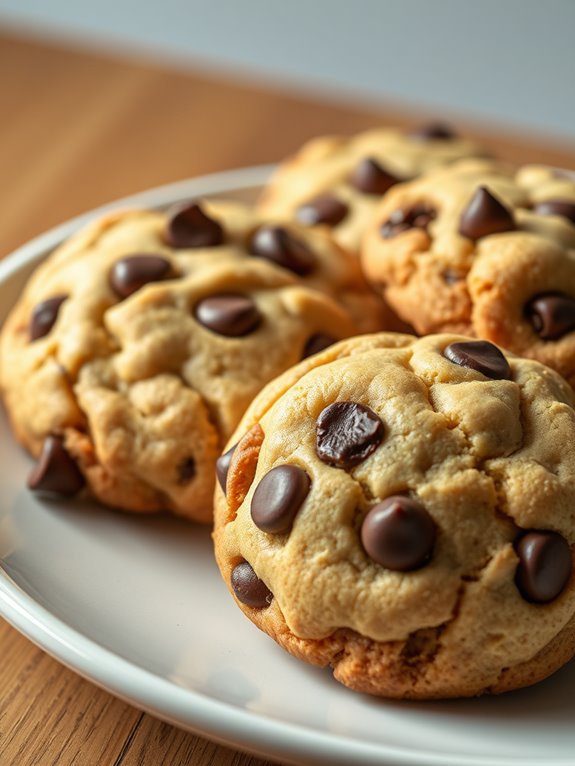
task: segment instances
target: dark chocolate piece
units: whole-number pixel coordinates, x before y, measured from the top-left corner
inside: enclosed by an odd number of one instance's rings
[[[427,140],[444,140],[446,141],[455,139],[457,137],[450,125],[440,121],[426,124],[411,131],[408,135],[413,139],[426,141]]]
[[[368,555],[377,563],[390,570],[406,572],[415,570],[425,565],[431,557],[435,539],[435,525],[429,514],[420,503],[405,496],[392,496],[374,506],[365,517],[361,529],[361,541]]]
[[[263,531],[275,534],[290,532],[295,517],[309,492],[311,482],[306,472],[298,466],[285,464],[277,466],[269,471],[261,480],[256,488],[251,501],[251,516],[256,526]]]
[[[114,292],[122,299],[128,297],[148,283],[162,281],[172,276],[172,267],[170,261],[160,255],[148,254],[135,254],[124,257],[116,262],[111,269],[109,275],[109,283]]]
[[[77,464],[64,447],[63,439],[58,436],[50,435],[44,441],[41,454],[35,467],[29,477],[27,482],[28,488],[35,492],[67,496],[74,496],[85,486],[85,479]]]
[[[348,470],[360,463],[373,453],[384,438],[384,426],[378,415],[368,407],[352,401],[341,401],[329,405],[323,409],[318,418],[316,426],[316,450],[319,457],[324,463]]]
[[[437,211],[425,203],[419,203],[410,208],[395,210],[385,222],[380,226],[380,233],[383,239],[393,238],[399,234],[411,229],[416,228],[426,230],[430,222],[435,219],[437,215]]]
[[[444,355],[448,360],[457,365],[473,369],[492,379],[511,379],[512,373],[509,363],[501,351],[493,344],[487,341],[466,341],[451,344],[445,348]]]
[[[196,305],[195,312],[195,317],[203,326],[220,335],[228,337],[242,337],[251,333],[261,324],[262,317],[257,307],[251,299],[242,295],[223,294],[205,298]]]
[[[55,296],[44,301],[37,305],[33,311],[29,326],[29,335],[31,342],[45,336],[49,333],[56,322],[61,305],[69,296],[64,294]]]
[[[550,293],[537,296],[528,303],[525,308],[526,315],[536,333],[544,340],[557,340],[575,329],[575,299],[558,293]]]
[[[382,195],[392,186],[398,183],[400,179],[387,172],[374,158],[364,158],[356,167],[350,177],[350,183],[358,190],[364,193],[372,195]]]
[[[302,359],[304,359],[320,352],[337,342],[337,340],[331,336],[323,333],[318,333],[309,338],[304,348]]]
[[[171,247],[179,249],[192,249],[212,247],[222,244],[224,240],[224,234],[222,226],[215,220],[206,215],[199,204],[194,202],[177,209],[171,214],[167,222],[164,236],[165,240]]]
[[[299,207],[296,212],[296,217],[299,222],[311,226],[321,224],[332,226],[339,224],[348,214],[348,208],[346,204],[342,202],[333,195],[325,194],[308,201]]]
[[[250,564],[246,560],[239,563],[233,568],[231,578],[231,585],[234,592],[239,601],[251,607],[259,609],[268,607],[273,599],[273,595],[262,580],[258,578]]]
[[[480,186],[461,215],[458,232],[463,236],[474,241],[485,236],[516,230],[512,213],[484,186]]]
[[[515,581],[520,592],[525,600],[535,603],[547,603],[557,598],[564,589],[571,575],[572,567],[572,559],[570,547],[564,537],[554,531],[530,531],[522,535],[515,543],[515,547],[519,560]]]
[[[266,225],[260,227],[253,236],[250,245],[250,252],[255,255],[266,259],[301,276],[309,274],[314,268],[315,259],[308,247],[295,237],[286,229],[279,226]]]
[[[238,444],[235,444],[218,458],[216,462],[216,475],[221,488],[225,494],[226,490],[227,477],[234,452]]]
[[[196,475],[196,465],[194,457],[190,456],[182,461],[177,467],[178,475],[178,484],[185,485],[189,483]]]
[[[533,208],[536,213],[543,215],[557,215],[568,219],[571,223],[575,224],[575,201],[571,200],[553,199],[538,202]]]

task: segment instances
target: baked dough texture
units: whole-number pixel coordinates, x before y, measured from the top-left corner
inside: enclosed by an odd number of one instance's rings
[[[262,214],[292,219],[310,220],[306,204],[318,198],[327,196],[340,204],[339,213],[337,205],[324,205],[320,217],[326,220],[318,226],[330,230],[335,240],[352,252],[357,253],[364,230],[371,220],[383,193],[395,183],[415,178],[435,168],[444,166],[466,157],[482,156],[485,152],[470,140],[457,137],[449,132],[432,130],[411,134],[392,128],[378,128],[349,137],[339,136],[323,136],[309,141],[294,155],[282,163],[263,192],[259,204]]]
[[[393,310],[421,335],[436,332],[460,332],[488,340],[553,367],[573,385],[575,381],[575,183],[575,178],[542,166],[527,166],[519,170],[488,160],[464,160],[412,182],[395,186],[386,194],[365,235],[362,247],[362,265],[369,280],[378,287]]]
[[[202,522],[211,520],[215,459],[253,397],[265,384],[300,359],[317,345],[380,327],[381,301],[368,290],[355,260],[318,233],[291,227],[274,228],[240,204],[223,202],[201,202],[169,213],[139,210],[116,212],[88,225],[49,256],[34,273],[3,328],[0,352],[0,381],[7,409],[17,439],[36,457],[50,438],[57,438],[57,458],[68,476],[76,463],[91,492],[105,504],[133,511],[169,510]],[[253,238],[266,225],[268,230],[259,246],[253,246]],[[301,273],[272,261],[277,257],[297,267]]]
[[[216,488],[215,549],[220,571],[239,607],[260,628],[296,657],[319,666],[332,666],[336,679],[355,690],[396,698],[444,698],[503,692],[537,682],[555,671],[575,654],[575,580],[572,570],[575,542],[575,421],[573,392],[557,374],[535,361],[502,354],[490,343],[478,345],[500,365],[497,369],[449,359],[450,349],[468,348],[469,338],[445,334],[421,338],[396,334],[379,334],[346,340],[305,361],[267,386],[254,400],[227,446],[235,445],[224,486]],[[395,552],[381,548],[386,538],[365,531],[371,513],[392,497],[402,506],[416,505],[426,524],[411,541],[427,550],[399,572]],[[540,577],[524,546],[536,539],[559,542],[560,556],[552,555],[551,571],[562,556],[563,573],[546,596],[530,590],[521,578],[527,573]],[[344,423],[325,416],[331,406],[347,407],[353,416]],[[390,565],[379,563],[370,552],[379,548]],[[368,450],[353,452],[353,433]],[[286,484],[271,478],[287,471],[292,473]]]

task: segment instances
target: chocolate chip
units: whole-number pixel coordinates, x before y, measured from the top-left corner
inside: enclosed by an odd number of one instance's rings
[[[437,212],[435,209],[424,203],[419,203],[410,208],[395,210],[390,216],[388,220],[381,225],[380,232],[381,236],[386,239],[394,237],[403,232],[413,228],[417,228],[426,230],[430,222],[436,218]]]
[[[571,200],[553,199],[538,202],[534,207],[535,212],[542,215],[558,215],[566,218],[571,222],[575,224],[575,201]]]
[[[306,225],[311,226],[321,224],[326,224],[330,226],[334,226],[341,222],[346,216],[348,212],[348,207],[334,196],[326,194],[317,197],[300,206],[296,211],[296,216],[297,220]]]
[[[547,603],[558,597],[565,587],[571,575],[572,565],[571,551],[568,543],[560,534],[550,531],[532,531],[524,534],[515,542],[515,547],[519,560],[515,581],[520,592],[525,600],[536,603]]]
[[[109,282],[112,289],[120,298],[126,298],[148,283],[162,281],[172,276],[172,267],[170,261],[161,256],[152,254],[134,254],[118,260],[111,269],[109,275]]]
[[[194,457],[191,456],[184,459],[178,466],[178,483],[181,485],[186,485],[196,476],[196,463]]]
[[[392,496],[372,508],[364,519],[361,529],[361,541],[368,555],[377,563],[388,569],[396,571],[410,571],[420,568],[428,562],[431,556],[435,539],[435,524],[426,510],[419,502],[403,496]]]
[[[329,405],[320,413],[316,426],[316,450],[319,457],[325,463],[346,469],[350,469],[365,460],[379,445],[383,439],[384,433],[384,426],[378,415],[368,407],[355,402],[341,401]]]
[[[190,249],[210,247],[222,244],[224,237],[222,226],[215,220],[206,215],[198,203],[191,203],[173,212],[167,222],[164,236],[167,243],[174,248],[185,249]]]
[[[234,452],[237,446],[237,443],[226,452],[219,457],[216,462],[216,473],[218,481],[224,493],[226,492],[227,477]]]
[[[302,359],[304,359],[318,353],[334,344],[337,340],[331,336],[326,334],[318,333],[309,338],[304,348]]]
[[[250,244],[250,252],[255,255],[266,259],[301,276],[309,274],[314,268],[314,256],[306,246],[283,227],[267,225],[259,228],[253,237]]]
[[[516,230],[512,214],[485,186],[479,186],[473,197],[461,215],[459,225],[459,234],[474,241],[484,236]]]
[[[441,122],[434,122],[422,126],[411,131],[408,135],[412,138],[418,140],[451,140],[457,137],[455,133],[451,127],[445,123]]]
[[[29,326],[29,335],[31,342],[45,336],[50,332],[56,321],[62,303],[67,299],[68,295],[57,295],[42,302],[35,307],[32,314]]]
[[[76,494],[81,490],[85,483],[84,477],[77,465],[65,448],[61,437],[51,435],[45,439],[40,457],[27,482],[28,488],[36,492],[72,496]]]
[[[535,332],[544,340],[556,340],[575,329],[575,299],[558,293],[550,293],[537,296],[525,306],[525,313]]]
[[[310,480],[306,472],[297,466],[288,464],[278,466],[270,470],[261,480],[256,488],[251,501],[251,516],[256,526],[263,531],[275,534],[285,533],[290,531],[296,515],[310,490]]]
[[[269,607],[274,596],[262,580],[258,578],[250,564],[246,560],[236,565],[232,571],[231,580],[231,586],[238,600],[247,605],[257,609]]]
[[[390,187],[399,182],[399,179],[388,172],[373,158],[365,158],[356,166],[350,178],[350,182],[356,189],[367,194],[376,195],[383,195]]]
[[[510,366],[505,356],[495,345],[487,341],[466,341],[451,344],[445,348],[444,355],[448,360],[457,365],[473,369],[492,379],[511,379],[512,375]]]
[[[242,295],[225,294],[208,297],[196,304],[195,315],[198,321],[205,327],[220,335],[228,337],[242,337],[254,331],[261,323],[262,317],[257,307],[250,298]]]

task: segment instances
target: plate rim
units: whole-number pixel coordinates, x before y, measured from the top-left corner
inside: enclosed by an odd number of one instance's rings
[[[0,561],[0,616],[41,649],[79,675],[126,702],[176,726],[229,747],[244,750],[263,758],[280,759],[300,764],[311,763],[340,765],[385,766],[523,766],[541,763],[540,759],[476,757],[466,754],[434,753],[382,744],[365,743],[346,736],[331,734],[243,709],[191,688],[180,687],[104,647],[68,625],[39,603],[10,577]],[[96,217],[125,207],[142,206],[156,208],[177,203],[194,196],[206,196],[261,186],[273,170],[275,165],[260,165],[225,171],[169,183],[121,198],[74,217],[33,238],[0,261],[0,285],[21,270],[40,260],[74,232]],[[550,766],[573,766],[573,760],[560,757],[548,762]]]

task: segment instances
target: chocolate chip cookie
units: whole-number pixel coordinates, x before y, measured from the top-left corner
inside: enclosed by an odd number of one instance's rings
[[[554,367],[571,381],[575,382],[575,290],[575,179],[541,167],[525,167],[519,171],[490,161],[466,160],[391,190],[382,202],[363,243],[362,261],[367,277],[380,287],[391,307],[421,334],[440,331],[462,332],[494,341],[520,354],[530,356]],[[553,330],[541,328],[542,312],[553,325]]]
[[[57,250],[37,269],[6,323],[1,338],[1,384],[12,425],[19,440],[39,461],[28,483],[34,491],[74,495],[86,485],[97,498],[110,505],[136,511],[171,510],[197,520],[211,520],[215,459],[251,400],[263,385],[293,364],[344,337],[379,326],[379,301],[365,286],[356,261],[318,233],[261,221],[240,204],[195,202],[170,212],[132,211],[113,214],[88,226]]]
[[[332,665],[337,680],[358,691],[398,698],[440,698],[502,692],[537,682],[555,671],[575,654],[575,483],[575,418],[573,392],[557,374],[535,361],[518,358],[487,342],[447,334],[416,339],[407,335],[381,334],[342,341],[284,374],[255,397],[218,464],[220,485],[216,492],[215,546],[219,568],[239,607],[259,627],[295,656],[319,666]]]
[[[262,213],[297,220],[305,225],[329,228],[336,241],[357,254],[362,234],[372,217],[383,194],[400,181],[414,178],[436,167],[446,165],[465,157],[483,155],[482,150],[469,140],[459,138],[445,125],[436,124],[426,126],[408,133],[389,128],[368,131],[352,137],[330,136],[315,139],[304,145],[297,154],[281,165],[264,191],[259,206]]]

